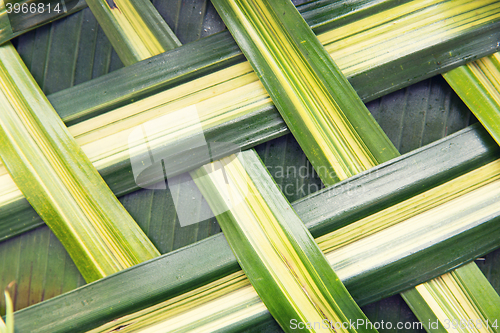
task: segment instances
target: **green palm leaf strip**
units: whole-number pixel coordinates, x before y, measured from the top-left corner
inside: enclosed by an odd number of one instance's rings
[[[440,277],[402,293],[403,297],[412,308],[419,307],[415,313],[428,332],[447,332],[451,331],[466,332],[499,332],[500,305],[500,298],[479,269],[473,262]],[[450,299],[454,301],[445,302],[444,299]]]
[[[239,1],[215,0],[214,4],[245,55],[252,65],[280,113],[323,182],[327,186],[399,155],[397,151],[370,114],[349,83],[290,1],[243,0]],[[448,298],[446,294],[438,292],[435,297],[450,307],[458,306],[456,299]],[[435,311],[439,311],[439,307],[432,303],[427,305]],[[415,313],[419,313],[423,307],[413,306]],[[493,306],[500,307],[500,301]],[[474,299],[478,302],[485,302],[480,299]],[[475,273],[481,275],[480,270]]]
[[[343,74],[291,2],[287,1],[214,1],[215,6],[263,84],[288,127],[299,143],[324,184],[328,186],[398,155],[397,151],[378,125]]]
[[[19,188],[30,203],[63,244],[86,280],[93,281],[157,256],[160,254],[112,193],[68,131],[36,83],[11,44],[8,43],[0,47],[0,77],[1,91],[0,95],[2,110],[0,114],[0,155],[6,168]]]
[[[216,141],[234,142],[244,149],[288,132],[282,119],[273,107],[272,101],[247,61],[234,66],[236,45],[226,42],[230,36],[220,34],[164,54],[148,61],[135,64],[98,79],[52,96],[50,100],[61,115],[73,112],[86,115],[110,111],[105,114],[69,127],[70,131],[89,158],[105,178],[115,193],[122,194],[138,188],[130,172],[127,137],[133,127],[152,119],[195,104],[200,112],[200,119],[206,137]],[[471,2],[460,0],[446,2],[436,1],[421,3],[410,2],[399,6],[394,5],[380,13],[373,8],[357,8],[356,13],[363,14],[361,20],[342,22],[331,31],[323,32],[318,36],[331,55],[338,63],[344,74],[354,79],[356,91],[366,98],[373,98],[373,86],[377,87],[376,94],[381,94],[391,88],[403,86],[420,73],[409,69],[409,76],[400,77],[399,67],[407,68],[407,57],[413,58],[419,71],[428,63],[422,59],[434,58],[433,46],[449,50],[448,47],[458,48],[460,44],[452,41],[466,39],[471,34],[479,35],[480,29],[491,28],[500,13],[500,2]],[[0,205],[11,204],[10,212],[23,212],[24,198],[7,174],[4,168],[0,167],[0,185],[4,189],[0,198]],[[16,215],[2,218],[2,239],[24,230],[18,223]],[[179,166],[178,173],[186,172],[209,161],[194,160]],[[318,18],[306,12],[311,20],[321,26],[328,25],[328,13],[318,13]],[[358,77],[376,77],[380,79],[370,85]],[[169,144],[172,133],[168,132],[159,139],[164,144]],[[26,229],[40,225],[41,221],[34,216]],[[177,57],[192,61],[185,67],[178,61],[172,61]],[[205,52],[213,45],[220,47],[217,52]],[[376,62],[372,61],[370,56],[381,50]],[[425,37],[416,39],[419,31],[426,32]],[[384,70],[385,66],[398,69],[391,72]],[[63,118],[69,121],[78,120],[67,115]],[[142,98],[152,91],[157,92],[148,98]],[[198,63],[207,56],[211,61]],[[452,44],[439,44],[451,39]],[[478,52],[476,47],[465,52]],[[383,71],[385,76],[377,75],[377,71]],[[414,42],[406,45],[407,37]],[[224,66],[218,68],[222,58]],[[160,87],[169,87],[164,92]],[[366,47],[358,47],[360,42]]]
[[[233,155],[204,166],[191,174],[193,178],[216,215],[217,219],[243,270],[272,315],[286,332],[294,331],[298,323],[304,327],[298,331],[313,331],[320,330],[348,332],[358,331],[349,327],[350,321],[360,320],[364,323],[368,320],[356,304],[321,252],[308,231],[281,193],[255,152],[252,150]],[[367,331],[377,332],[373,328]]]
[[[388,279],[378,283],[382,276],[392,276],[392,284],[399,284],[398,275],[393,272],[408,269],[412,272],[416,261],[408,257],[433,244],[438,244],[445,239],[449,241],[446,246],[438,246],[443,252],[460,251],[464,241],[483,242],[474,236],[474,232],[459,241],[455,238],[466,230],[471,231],[480,223],[500,214],[498,203],[500,196],[500,160],[496,160],[392,206],[369,215],[346,226],[319,237],[315,241],[338,276],[351,290],[356,290],[356,298],[365,304],[378,299],[368,295],[378,288],[387,288]],[[256,316],[264,317],[267,311],[255,289],[242,271],[238,271],[200,287],[147,308],[114,320],[96,328],[90,332],[111,332],[119,328],[126,332],[136,332],[152,330],[163,331],[228,331],[248,322]],[[214,172],[215,167],[208,165],[193,173],[194,179],[201,185],[202,191],[210,192],[208,197],[217,213],[227,208],[224,203],[233,205],[231,209],[221,213],[218,217],[223,227],[228,223],[230,231],[245,227],[226,222],[248,212],[249,206],[245,201],[253,197],[252,186],[259,186],[257,181],[244,180],[234,185],[231,171],[238,161],[242,173],[259,173],[268,176],[265,170],[261,171],[258,164],[247,163],[247,156],[252,157],[253,152],[248,150],[235,159],[227,158],[220,160],[230,162],[225,165],[227,184],[221,171]],[[489,293],[491,286],[480,283],[474,284],[470,281],[483,281],[485,276],[473,274],[463,282],[474,299],[481,295],[477,290]],[[303,220],[307,222],[307,213],[313,209],[313,205],[302,206],[294,204],[296,211],[302,212]],[[265,193],[276,190],[276,184],[263,182],[259,191]],[[476,303],[484,309],[484,305],[498,297],[493,294]],[[436,261],[436,249],[427,252],[425,260]],[[383,267],[390,267],[375,278],[368,273]],[[466,267],[454,270],[452,275],[461,276],[470,269]],[[498,218],[482,228],[491,234],[492,225],[498,223]],[[259,205],[251,206],[261,209],[277,201],[268,201]],[[239,251],[233,247],[235,255],[242,261]],[[286,209],[285,217],[289,218],[292,209]],[[401,266],[393,265],[399,260],[406,261]],[[256,242],[265,241],[256,234]],[[214,164],[217,170],[222,170],[221,165]],[[224,200],[217,200],[223,195],[228,195]],[[221,246],[214,246],[212,251],[217,251]],[[225,229],[227,240],[232,242]],[[443,278],[438,276],[432,283]],[[239,242],[247,242],[242,237]],[[498,227],[493,233],[498,234]]]
[[[454,69],[442,75],[450,85],[488,131],[495,140],[500,144],[500,54],[496,53]]]
[[[123,63],[127,66],[137,62],[172,49],[181,45],[178,39],[157,11],[151,2],[147,0],[88,0],[87,4],[92,11]]]

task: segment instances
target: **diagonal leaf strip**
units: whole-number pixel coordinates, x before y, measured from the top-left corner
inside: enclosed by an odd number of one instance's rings
[[[402,293],[403,298],[415,312],[418,318],[424,325],[427,331],[438,332],[446,332],[451,329],[474,332],[498,332],[498,326],[493,318],[497,318],[500,314],[500,309],[497,305],[499,301],[499,297],[475,263],[471,263],[424,284],[419,285],[412,289]],[[446,301],[441,295],[445,295],[447,299],[453,301]]]
[[[253,149],[220,160],[230,180],[229,185],[225,184],[222,175],[213,171],[212,164],[206,165],[191,174],[210,205],[227,211],[217,215],[217,219],[242,268],[268,309],[286,332],[291,330],[291,319],[303,323],[320,323],[324,326],[326,322],[332,331],[357,331],[352,329],[338,328],[338,325],[358,320],[367,321],[365,317],[326,260],[310,234],[279,190]]]
[[[488,131],[498,144],[500,144],[500,54],[496,53],[490,56],[485,57],[452,70],[442,75],[459,96]]]
[[[246,55],[287,124],[301,146],[309,147],[305,152],[322,181],[329,185],[375,165],[377,157],[383,161],[398,154],[355,92],[291,2],[280,2],[276,7],[265,1],[215,1],[214,5]],[[343,326],[351,320],[367,322],[366,318],[316,247],[311,236],[297,217],[290,210],[289,205],[279,192],[273,195],[265,190],[271,182],[267,173],[256,174],[255,179],[251,175],[258,166],[254,161],[245,170],[251,176],[247,181],[244,176],[236,181],[237,186],[248,185],[250,194],[256,194],[255,186],[262,197],[253,202],[245,197],[245,204],[229,211],[234,215],[226,219],[225,212],[216,216],[243,269],[271,313],[285,331],[292,331],[290,324],[293,319],[303,323],[331,323],[329,329],[350,332],[358,330]],[[371,124],[375,141],[385,141],[394,150],[380,150],[378,156],[373,156],[343,111],[348,107],[361,108],[363,124]],[[209,180],[195,180],[211,207],[216,207],[228,199],[222,196],[216,197],[223,189],[217,187],[217,180],[211,178],[213,186],[208,191],[204,188]],[[323,292],[319,298],[317,292],[326,287],[331,289],[329,295]],[[315,268],[326,267],[324,274],[315,273]],[[290,27],[283,21],[294,24],[294,34],[289,33]],[[304,256],[299,248],[304,251],[317,249]],[[307,275],[317,276],[307,283]],[[304,331],[312,331],[317,327],[306,327]],[[273,260],[273,248],[278,257]],[[298,285],[287,281],[291,277]],[[206,169],[200,168],[205,171],[204,176],[210,176]],[[256,222],[254,227],[250,229],[251,221]],[[285,266],[279,269],[280,265],[274,262],[280,262]],[[246,208],[251,214],[242,213]],[[263,174],[268,176],[269,180],[262,178]],[[350,93],[345,94],[346,86]],[[289,247],[295,243],[294,250]],[[306,59],[304,54],[313,59]]]
[[[330,185],[398,155],[397,151],[377,124],[344,76],[293,5],[282,1],[271,3],[261,1],[235,2],[215,1],[214,4],[252,65],[290,130],[304,150],[309,160],[324,183]]]
[[[15,181],[33,207],[51,228],[63,244],[86,280],[90,282],[159,255],[158,252],[112,193],[68,131],[29,73],[11,44],[7,43],[0,48],[0,75],[1,95],[3,111],[0,115],[1,158]]]
[[[88,0],[87,3],[112,44],[123,63],[127,66],[159,54],[172,49],[181,45],[178,39],[149,0]]]

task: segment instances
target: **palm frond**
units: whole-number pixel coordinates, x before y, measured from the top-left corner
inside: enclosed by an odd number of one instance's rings
[[[344,179],[398,155],[397,151],[375,121],[350,84],[294,7],[290,2],[273,3],[264,1],[235,2],[215,1],[214,4],[242,49],[292,133],[304,150],[308,158],[325,185],[332,185],[340,179]]]

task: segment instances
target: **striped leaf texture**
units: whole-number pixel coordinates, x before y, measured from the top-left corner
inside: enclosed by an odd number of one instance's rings
[[[254,152],[250,151],[238,159],[233,155],[225,159],[214,162],[221,164],[226,182],[230,179],[230,184],[221,183],[221,177],[214,177],[206,168],[211,168],[214,163],[195,172],[195,182],[209,202],[213,211],[235,250],[243,268],[276,320],[280,323],[285,330],[289,330],[289,318],[295,318],[301,322],[340,324],[341,330],[348,332],[358,331],[342,325],[354,320],[368,321],[331,268],[301,221],[290,209],[289,204],[274,185],[269,192],[262,191],[273,182]],[[216,207],[225,206],[227,201],[232,205],[232,201],[242,199],[246,202],[247,210],[237,210],[226,220],[216,213]],[[112,42],[124,40],[133,41],[132,37],[126,38],[115,36],[108,30],[107,35]],[[112,26],[117,30],[127,30],[128,23],[118,20]],[[128,51],[115,47],[122,60],[126,59],[125,54]],[[245,192],[247,186],[251,186],[249,198]],[[264,209],[248,214],[260,205]],[[221,196],[221,192],[233,188],[230,192]],[[134,51],[139,51],[139,47],[128,47]],[[230,210],[227,207],[221,207],[222,211]],[[262,274],[267,274],[267,279],[262,279]],[[136,58],[140,61],[148,56]],[[332,326],[330,330],[334,331],[338,329]],[[139,33],[146,29],[138,28]],[[291,214],[284,214],[288,209]],[[118,8],[117,13],[124,12]],[[246,246],[240,247],[242,241]],[[275,267],[271,271],[268,267]]]
[[[294,136],[300,144],[323,183],[327,186],[332,184],[398,155],[397,151],[373,119],[351,86],[307,25],[291,2],[287,1],[244,0],[232,2],[221,0],[215,2],[216,8],[257,73]],[[435,312],[441,311],[442,307],[454,308],[464,303],[450,298],[448,294],[460,294],[458,290],[447,293],[444,289],[434,289],[434,297],[442,301],[443,305],[425,297],[426,305],[411,304],[414,312],[418,315],[427,306]],[[481,307],[500,308],[500,298],[491,303],[481,298],[475,298],[472,307]],[[447,280],[458,284],[457,277],[453,273],[425,283],[419,290],[437,284],[442,280]],[[397,218],[387,218],[373,230],[379,230],[399,220]],[[351,241],[350,234],[342,241],[333,238],[331,246],[335,247]],[[369,227],[354,224],[351,230],[363,230],[363,236],[371,232]],[[474,312],[466,312],[474,323],[479,317]],[[468,286],[464,286],[463,297],[473,297],[468,294]],[[479,270],[474,270],[479,275],[475,283],[481,280],[482,274]],[[486,287],[493,289],[483,277]],[[349,111],[355,111],[355,116],[349,116]],[[267,306],[272,306],[272,301],[268,303],[264,300]],[[442,222],[439,217],[434,223]],[[330,134],[324,129],[332,129]],[[398,242],[394,238],[393,247]],[[234,247],[239,244],[230,242]],[[454,318],[452,312],[448,318]],[[365,136],[364,142],[359,139]],[[367,133],[373,136],[369,139]],[[367,257],[360,254],[360,258]],[[346,148],[351,150],[347,153]]]
[[[204,132],[208,140],[231,142],[244,149],[286,133],[287,128],[279,115],[273,108],[262,87],[257,86],[258,78],[245,75],[237,78],[238,83],[224,76],[232,72],[230,68],[226,69],[195,81],[202,84],[195,94],[192,90],[192,83],[187,83],[125,107],[121,107],[105,116],[71,127],[74,135],[115,193],[119,195],[138,188],[130,169],[126,141],[127,131],[138,122],[146,121],[157,114],[158,110],[176,109],[191,105],[187,96],[203,102],[198,107],[204,112],[201,119]],[[79,100],[75,97],[81,90],[92,96],[115,96],[116,91],[108,91],[124,82],[131,82],[142,86],[143,81],[134,81],[134,78],[141,78],[143,71],[142,66],[138,76],[135,72],[125,76],[113,76],[111,82],[103,81],[96,85],[94,80],[89,86],[72,88],[65,95],[65,106],[84,105],[90,101],[99,100],[95,98]],[[9,230],[5,237],[41,224],[34,214],[23,210],[27,205],[18,191],[18,199],[8,211],[16,212],[3,220],[9,226],[1,230]],[[186,171],[209,161],[199,159],[188,159],[182,158],[176,172]],[[407,54],[396,53],[406,62],[390,64],[395,67],[405,67],[408,56],[415,50],[410,49]],[[150,70],[155,73],[164,66],[164,58],[154,58],[158,60]],[[241,100],[236,101],[231,88],[243,84],[240,91]],[[391,20],[387,27],[395,27],[402,24],[397,16]],[[389,75],[384,75],[389,79],[383,84],[390,87],[398,86]],[[187,78],[183,75],[174,75],[172,85]],[[356,90],[361,95],[367,94],[367,86],[363,85]],[[485,20],[489,23],[484,26],[478,25],[483,29],[491,30],[494,21]],[[452,35],[452,40],[459,39],[461,43],[467,35]],[[28,220],[34,222],[28,225],[17,223],[17,219]],[[428,56],[432,58],[439,57],[434,49]],[[365,72],[355,72],[355,77],[369,75]],[[403,81],[415,76],[411,70]],[[173,51],[172,58],[185,58]],[[223,102],[230,94],[233,103]],[[12,181],[9,186],[11,191],[17,191]],[[475,46],[464,53],[482,49]],[[106,133],[118,131],[122,134],[105,135]],[[168,142],[170,136],[165,134],[163,143]],[[100,100],[105,105],[113,99]],[[428,45],[419,45],[425,49],[433,49]],[[151,77],[147,76],[143,79],[149,81]],[[426,57],[421,65],[427,63]],[[181,65],[174,63],[173,68]],[[205,89],[208,81],[210,88]],[[110,151],[109,147],[118,147]],[[253,97],[248,101],[248,94]],[[246,132],[240,131],[242,126]],[[178,72],[174,69],[171,74]],[[163,100],[167,95],[168,101]],[[102,129],[94,130],[98,126]],[[410,15],[403,17],[409,19]],[[313,14],[310,19],[315,19]],[[352,36],[356,36],[355,30]]]
[[[476,265],[471,263],[424,284],[416,286],[413,290],[405,291],[402,295],[424,325],[427,332],[445,332],[452,331],[475,332],[498,332],[498,317],[500,313],[500,298]]]
[[[279,190],[254,150],[249,150],[211,163],[191,173],[195,182],[210,205],[243,270],[271,314],[285,331],[314,331],[318,330],[348,332],[357,332],[356,327],[350,327],[350,323],[360,321],[364,323],[368,321],[328,263],[305,226]],[[377,332],[373,328],[360,331]]]
[[[484,149],[493,143],[476,136],[481,133],[471,129],[460,132],[450,138],[419,150],[414,154],[375,168],[382,171],[375,183],[371,183],[370,174],[363,174],[318,192],[314,198],[304,198],[293,206],[309,228],[315,225],[316,219],[323,219],[321,223],[335,228],[333,222],[354,219],[354,225],[340,228],[318,239],[319,246],[326,251],[326,256],[358,303],[365,304],[391,292],[405,289],[422,278],[426,280],[445,267],[452,269],[466,257],[455,258],[453,254],[472,250],[469,260],[480,254],[478,245],[483,246],[489,241],[498,246],[498,209],[496,204],[498,191],[488,192],[498,181],[498,155],[486,157]],[[182,272],[183,276],[171,279],[165,286],[165,275],[148,279],[147,285],[156,290],[155,297],[165,296],[168,300],[149,307],[110,321],[93,331],[98,332],[109,332],[119,328],[126,331],[179,329],[177,330],[198,330],[202,329],[222,331],[268,323],[270,316],[248,281],[239,268],[229,246],[221,236],[213,238],[163,257],[144,266],[136,268],[71,293],[66,296],[19,313],[27,328],[31,327],[29,318],[37,318],[37,313],[51,306],[67,313],[80,313],[60,320],[53,318],[40,318],[38,331],[56,331],[69,325],[79,324],[94,327],[97,320],[108,321],[99,311],[79,304],[65,305],[73,298],[91,299],[97,296],[102,303],[105,296],[99,297],[100,291],[115,285],[115,291],[122,295],[118,300],[106,301],[100,305],[106,308],[121,304],[119,308],[129,303],[130,290],[121,291],[121,280],[130,280],[129,276],[141,277],[164,268],[162,261],[171,263],[169,276],[175,277]],[[356,218],[366,206],[373,208],[372,204],[397,192],[399,199],[405,191],[396,184],[388,184],[387,179],[407,173],[411,179],[405,188],[412,187],[418,192],[424,184],[413,177],[421,167],[428,165],[439,172],[441,181],[452,174],[461,175],[436,187],[437,179],[427,185],[430,189],[360,220]],[[359,207],[340,217],[338,211],[344,212],[344,205],[338,202],[349,202],[350,190],[345,185],[352,182],[353,187],[364,183],[368,188],[367,192],[377,196],[377,200],[366,197]],[[174,261],[175,256],[191,262],[211,263],[204,276],[187,274],[185,263]],[[486,164],[475,170],[463,173],[467,155]],[[152,296],[141,294],[142,288],[135,286],[132,305]],[[481,192],[487,194],[483,207],[477,207],[470,198]],[[333,206],[332,217],[326,217],[313,207],[317,204],[321,207],[328,205]],[[434,199],[451,197],[444,209],[433,204]],[[399,219],[391,227],[379,228],[386,218]],[[188,284],[196,287],[180,296],[178,288]],[[397,239],[397,228],[405,231],[399,235],[405,239],[415,238],[415,242],[410,243]],[[366,228],[369,232],[367,236],[360,235],[354,226]],[[442,165],[462,165],[460,169],[442,169]],[[423,227],[413,222],[430,218]],[[464,207],[463,213],[449,208],[460,205]],[[438,156],[443,160],[429,162],[429,156]],[[484,219],[492,211],[497,217]],[[351,257],[348,249],[359,249]],[[214,276],[220,276],[222,269],[224,276],[213,281]],[[453,151],[441,152],[451,145]],[[479,223],[482,227],[466,228]],[[331,247],[343,240],[343,245]],[[414,163],[422,158],[426,162]],[[348,241],[353,236],[358,237],[353,241]],[[379,186],[379,181],[387,186]],[[469,247],[466,243],[476,244]]]
[[[242,55],[228,31],[195,42],[180,48],[175,52],[169,52],[132,66],[100,80],[67,90],[49,98],[63,119],[70,122],[75,122],[94,113],[101,113],[170,87],[176,82],[197,78],[218,69],[225,68],[243,60]],[[494,15],[485,20],[479,16],[477,24],[464,30],[455,31],[450,35],[445,33],[447,27],[453,21],[448,19],[444,6],[430,7],[439,11],[440,15],[433,16],[429,23],[426,19],[423,28],[430,24],[439,25],[441,32],[438,39],[423,39],[414,40],[413,47],[391,55],[386,62],[365,67],[362,63],[370,57],[370,53],[365,54],[354,68],[354,72],[344,72],[364,101],[373,99],[428,77],[458,66],[470,59],[493,53],[498,48],[496,27],[500,24],[494,19]],[[329,29],[343,27],[340,38],[348,45],[337,40],[331,40],[332,51],[356,43],[352,38],[360,35],[362,27],[356,27],[353,21],[379,14],[378,10],[393,9],[399,3],[392,1],[360,1],[347,8],[334,1],[320,1],[298,7],[304,17],[319,37]],[[391,17],[385,25],[387,37],[394,38],[394,34],[405,39],[396,32],[406,25],[406,20],[413,20],[416,13],[405,11],[402,16]],[[422,26],[415,26],[411,31],[414,35]],[[342,58],[334,57],[342,69]],[[96,98],[89,100],[84,97],[90,93]],[[371,48],[379,44],[370,44],[370,38],[365,41]],[[200,32],[197,28],[193,30],[193,35]],[[349,54],[339,53],[344,57],[349,58]],[[213,31],[209,25],[204,31]],[[394,48],[395,44],[389,44],[388,49]],[[210,16],[210,10],[209,6],[206,13]],[[381,74],[391,72],[390,76]],[[426,10],[427,14],[435,12]]]
[[[368,104],[369,109],[394,143],[401,151],[410,151],[444,136],[450,134],[467,125],[472,119],[467,109],[443,80],[438,77],[392,94]],[[56,251],[64,251],[56,238],[46,229],[38,229],[30,233],[1,244],[3,258],[9,258],[10,266],[2,265],[3,286],[15,279],[18,283],[16,307],[21,308],[75,288],[83,282],[67,254]],[[172,210],[173,204],[169,191],[153,190],[141,190],[120,199],[125,206],[163,254],[176,249],[216,232],[218,228],[212,221],[181,228]],[[277,183],[291,202],[322,188],[318,177],[313,175],[311,167],[292,136],[288,135],[257,147],[258,152]],[[363,308],[372,321],[390,318],[407,318],[411,314],[406,314],[402,301],[395,297]],[[484,263],[485,272],[494,272],[495,255]],[[287,167],[293,167],[303,172],[287,173]],[[496,281],[497,274],[489,273],[490,281]],[[334,202],[317,207],[332,207]],[[162,210],[154,209],[159,206],[166,207]],[[349,186],[350,191],[357,187]],[[152,207],[149,211],[143,207]],[[435,160],[434,156],[427,160]],[[462,153],[457,155],[468,156]]]
[[[500,144],[500,54],[496,53],[492,55],[464,65],[442,75],[446,80],[497,142]]]
[[[52,93],[99,76],[123,66],[90,12],[86,10],[23,36],[14,43],[45,93]],[[406,153],[451,133],[473,122],[473,118],[449,87],[438,78],[433,78],[370,103],[368,107],[378,122],[401,153]],[[18,283],[16,308],[20,308],[72,289],[81,284],[83,280],[60,244],[47,228],[43,227],[0,244],[2,287],[16,278]],[[122,201],[162,253],[181,247],[218,231],[218,226],[213,222],[180,228],[174,214],[153,208],[158,206],[171,207],[173,203],[170,191],[141,190],[133,194],[123,197]],[[380,74],[397,65],[390,63],[369,74],[365,72],[349,77],[354,86],[365,83],[365,96],[375,96],[429,76],[452,63],[456,64],[474,56],[471,52],[480,51],[486,42],[480,36],[491,36],[493,49],[497,44],[494,30],[478,30],[471,34],[457,37],[461,41],[447,51],[438,43],[435,52],[425,56],[421,51],[405,58],[409,62],[400,64],[407,70],[392,73],[405,76],[402,80],[366,86],[370,77],[383,78]],[[288,135],[259,146],[257,150],[278,184],[288,191],[282,191],[292,202],[322,187],[318,177],[304,176],[286,171],[288,166],[311,168],[293,137]],[[192,4],[187,1],[168,2],[152,1],[183,43],[195,40],[223,27],[212,6],[206,2]],[[398,295],[362,308],[372,321],[388,320],[415,320]],[[94,87],[92,103],[99,103],[101,97],[111,97],[111,86],[120,91],[125,89],[118,84],[130,83],[128,89],[146,89],[146,94],[152,91],[147,85],[139,86],[135,80],[140,76],[132,75],[127,78],[120,76],[125,71],[118,71],[111,84],[103,80],[90,82],[86,87]],[[497,254],[493,253],[478,264],[497,289],[498,283]],[[66,103],[74,107],[85,106],[77,98],[85,100],[82,87],[67,93]],[[196,45],[215,45],[215,39],[206,39],[181,48],[192,54],[199,49]],[[152,59],[150,64],[160,64],[172,54],[166,53]],[[128,68],[135,68],[143,74],[149,73],[144,61]],[[156,66],[150,72],[162,77],[162,66]],[[307,8],[329,6],[328,2],[310,4]],[[472,40],[475,44],[469,49],[459,49]],[[360,10],[348,7],[345,12],[357,14]],[[233,44],[221,45],[222,49],[231,50]],[[156,84],[153,76],[143,80]],[[354,19],[349,15],[344,15],[345,22]],[[98,299],[97,294],[84,300]],[[71,55],[57,58],[58,53]],[[389,197],[385,202],[389,204],[394,198]],[[8,258],[9,265],[4,265],[4,258]],[[127,294],[134,292],[130,285]],[[32,221],[31,217],[18,220]],[[116,302],[111,308],[119,309]],[[271,327],[268,320],[264,327]],[[338,24],[339,20],[332,20],[333,24]],[[370,90],[380,91],[374,95]],[[146,281],[143,276],[137,280]]]
[[[159,254],[155,248],[112,193],[68,131],[22,62],[17,52],[11,44],[7,43],[0,49],[2,96],[3,111],[0,119],[1,151],[0,155],[6,168],[13,179],[20,187],[28,201],[49,226],[68,251],[85,279],[89,282],[152,258]]]
[[[80,12],[22,35],[13,41],[23,60],[44,93],[50,94],[99,77],[123,67],[121,62],[108,39],[98,24],[90,9],[86,8]],[[42,227],[0,244],[1,251],[0,268],[0,285],[2,289],[13,281],[17,281],[12,288],[14,307],[18,310],[72,290],[84,284],[85,281],[62,245],[48,227]],[[158,204],[165,208],[174,205],[170,191],[142,190],[122,198],[121,202],[161,252],[166,253],[185,246],[219,232],[220,228],[214,220],[184,228],[181,228],[177,221],[175,212],[171,210],[166,211],[154,209]],[[196,11],[192,11],[191,4],[178,2],[173,13],[161,0],[154,3],[162,15],[171,25],[181,40],[188,41],[204,36],[209,32],[217,32],[224,26],[219,20],[214,22],[215,9],[207,1]],[[34,214],[29,217],[25,215],[16,221],[28,223],[42,220]],[[0,313],[5,313],[5,302],[0,298]],[[149,212],[143,208],[150,206]]]
[[[265,1],[214,1],[215,6],[251,64],[292,133],[304,150],[308,158],[325,185],[332,185],[340,179],[344,179],[398,155],[397,151],[379,127],[350,84],[290,1],[269,2]]]
[[[131,1],[127,0],[91,0],[86,2],[111,42],[115,50],[124,64],[129,65],[172,49],[181,45],[178,39],[150,1],[146,0]]]

